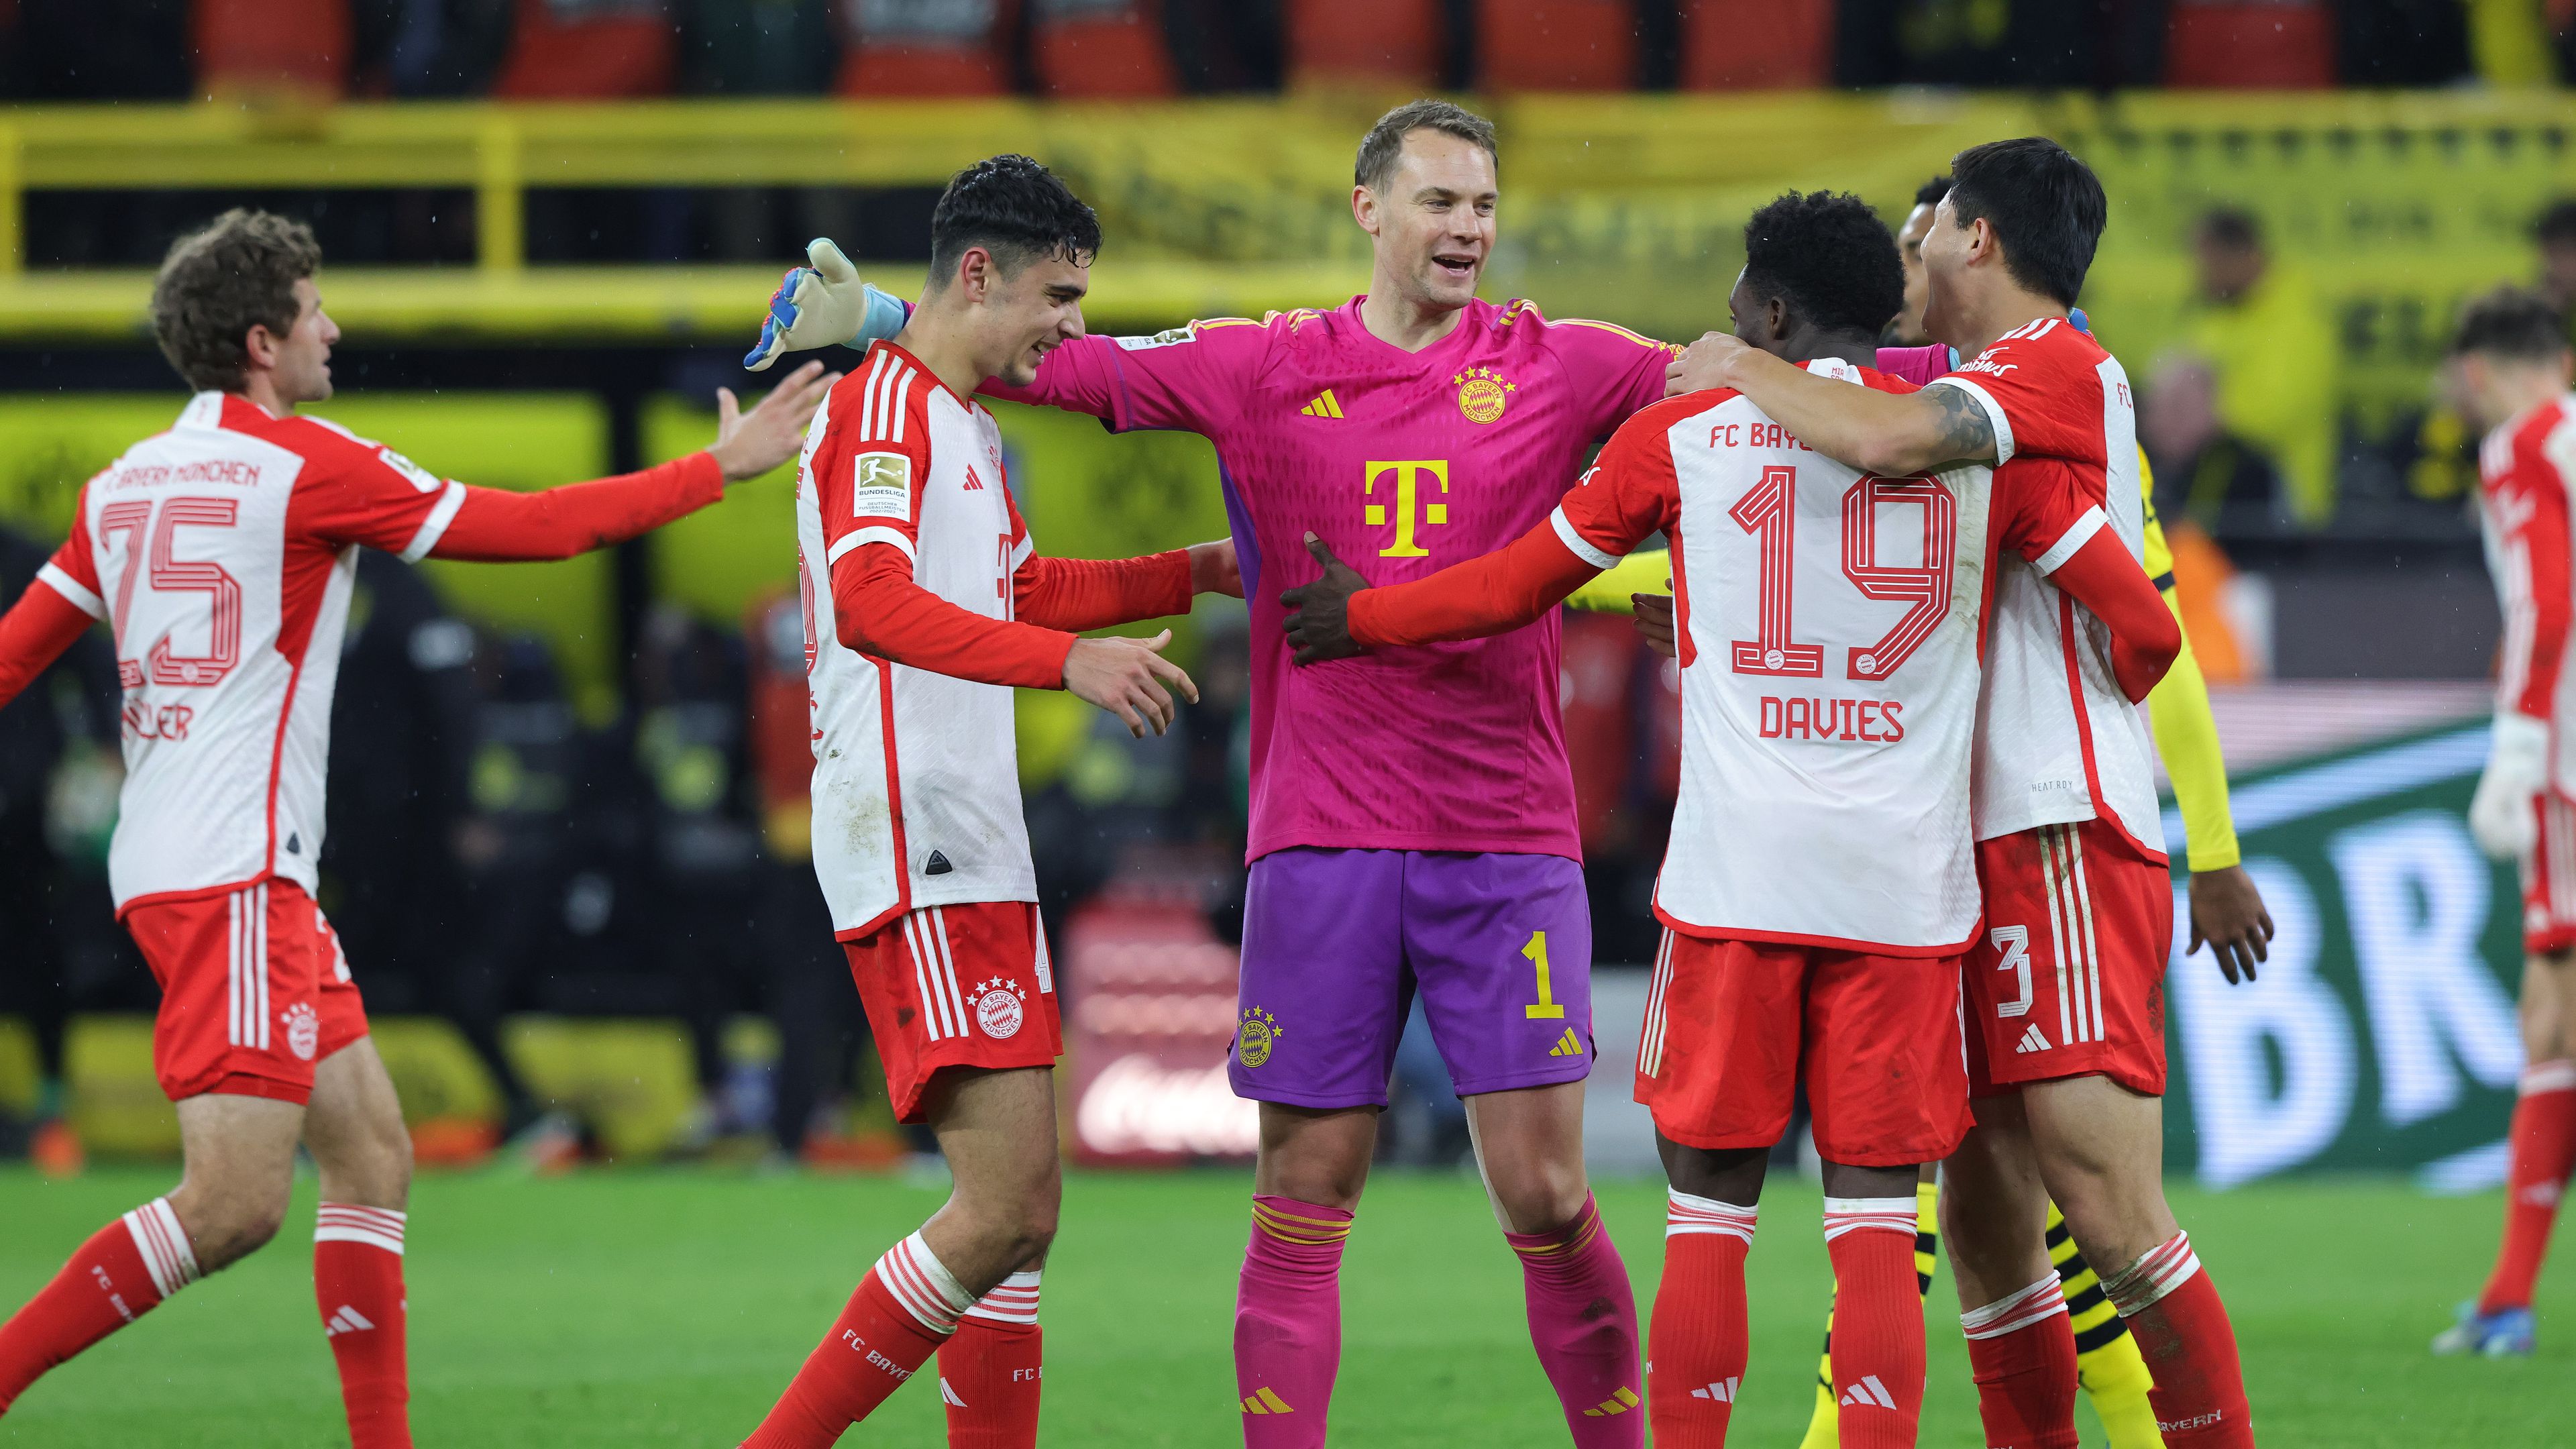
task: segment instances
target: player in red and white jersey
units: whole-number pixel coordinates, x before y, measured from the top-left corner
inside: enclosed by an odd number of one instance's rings
[[[86,486],[68,540],[0,624],[0,703],[5,703],[97,619],[112,626],[122,679],[125,777],[109,861],[117,908],[163,989],[155,1036],[155,1070],[178,1110],[186,1165],[181,1186],[102,1229],[0,1331],[0,1412],[37,1377],[185,1286],[264,1245],[285,1213],[299,1140],[322,1173],[314,1279],[356,1449],[409,1445],[402,1252],[410,1165],[409,1136],[336,937],[314,902],[331,700],[360,548],[473,560],[556,559],[623,540],[718,500],[725,485],[783,463],[830,382],[815,365],[738,418],[727,392],[715,446],[646,472],[529,494],[466,487],[295,408],[330,397],[329,351],[338,336],[312,280],[321,258],[308,229],[272,215],[235,211],[174,245],[155,285],[152,311],[164,353],[198,391],[170,430],[138,443]]]
[[[2031,560],[2110,618],[2124,682],[2141,698],[2179,647],[2177,628],[2134,561],[2099,531],[2099,482],[2071,468],[2021,470],[2004,480],[1978,464],[1888,479],[1813,453],[1741,393],[1723,389],[1668,399],[1630,418],[1550,520],[1504,550],[1414,583],[1373,590],[1330,558],[1325,582],[1283,595],[1300,660],[1491,633],[1526,624],[1658,531],[1671,537],[1683,705],[1682,789],[1656,899],[1668,932],[1652,985],[1636,1076],[1672,1179],[1666,1268],[1651,1324],[1649,1406],[1658,1445],[1721,1445],[1746,1360],[1743,1265],[1769,1149],[1787,1127],[1796,1086],[1806,1084],[1825,1170],[1827,1235],[1842,1290],[1835,1367],[1842,1443],[1861,1447],[1913,1443],[1925,1356],[1913,1261],[1916,1167],[1950,1153],[1969,1125],[1957,1025],[1960,964],[1980,916],[1969,808],[1985,585],[1996,554]],[[1903,291],[1893,239],[1856,197],[1783,196],[1747,223],[1747,266],[1730,300],[1741,338],[1844,391],[1911,392],[1866,365]]]
[[[835,389],[808,432],[798,486],[798,532],[817,761],[812,783],[814,862],[884,1062],[897,1115],[935,1131],[955,1178],[948,1205],[881,1257],[747,1446],[830,1446],[936,1353],[953,1445],[1011,1449],[1035,1444],[1042,1359],[1037,1296],[1061,1190],[1052,1071],[1062,1037],[1017,784],[1012,688],[1063,688],[1121,717],[1138,735],[1170,724],[1174,691],[1197,698],[1188,676],[1157,653],[1170,639],[1078,639],[1074,631],[1187,612],[1195,592],[1242,593],[1230,542],[1111,562],[1039,557],[1009,492],[995,420],[971,396],[989,376],[1024,386],[1048,350],[1083,333],[1080,304],[1101,236],[1093,212],[1034,160],[1003,155],[959,173],[934,212],[931,280],[908,324]]]
[[[1976,834],[1988,924],[1964,983],[1977,1128],[1948,1163],[1943,1205],[1990,1443],[2072,1445],[2076,1350],[2043,1236],[2051,1197],[2150,1361],[2160,1430],[2176,1449],[2253,1443],[2234,1334],[2221,1300],[2162,1194],[2163,972],[2171,944],[2171,890],[2148,772],[2146,730],[2107,683],[2107,661],[2077,603],[2007,568],[1998,583],[1979,745]],[[1899,475],[1964,460],[1996,463],[2000,490],[2017,469],[2076,469],[2105,506],[2095,525],[2134,558],[2140,549],[2132,398],[2119,364],[2067,321],[2108,212],[2098,178],[2055,142],[2033,136],[1963,150],[1923,243],[1929,333],[1972,360],[1909,396],[1833,388],[1714,333],[1674,365],[1674,387],[1738,386],[1820,452],[1874,472]]]
[[[2568,730],[2576,675],[2568,660],[2576,605],[2569,485],[2576,476],[2576,394],[2569,393],[2572,359],[2562,316],[2539,295],[2505,287],[2469,303],[2452,344],[2459,390],[2469,412],[2490,429],[2481,451],[2482,522],[2504,621],[2490,758],[2470,807],[2469,824],[2482,847],[2498,857],[2519,857],[2523,877],[2525,958],[2519,1004],[2526,1059],[2510,1133],[2506,1222],[2497,1261],[2479,1297],[2461,1306],[2457,1322],[2433,1341],[2436,1352],[2525,1357],[2534,1350],[2533,1295],[2565,1185],[2576,1161],[2576,884],[2576,731]]]

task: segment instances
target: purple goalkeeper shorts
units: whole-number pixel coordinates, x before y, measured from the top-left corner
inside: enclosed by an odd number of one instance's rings
[[[1237,1027],[1229,1073],[1234,1092],[1248,1099],[1324,1109],[1386,1105],[1389,1076],[1413,997],[1418,989],[1433,1036],[1460,1096],[1582,1080],[1593,1058],[1589,983],[1592,938],[1583,876],[1577,862],[1554,855],[1291,848],[1264,855],[1249,868]]]

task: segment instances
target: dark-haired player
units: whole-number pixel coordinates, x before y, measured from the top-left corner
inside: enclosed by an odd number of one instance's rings
[[[1635,1449],[1644,1439],[1639,1356],[1630,1281],[1592,1199],[1582,1157],[1582,1082],[1591,1069],[1590,926],[1558,694],[1559,628],[1553,619],[1512,635],[1292,671],[1277,629],[1276,587],[1259,588],[1264,564],[1304,577],[1303,536],[1324,536],[1389,582],[1491,550],[1544,519],[1591,445],[1659,395],[1670,349],[1606,324],[1551,320],[1523,300],[1497,306],[1474,295],[1496,240],[1497,147],[1491,123],[1447,102],[1417,101],[1385,114],[1358,146],[1350,204],[1375,253],[1369,292],[1330,309],[1201,322],[1152,337],[1077,337],[1047,356],[1030,383],[993,392],[1103,417],[1112,427],[1192,430],[1213,440],[1253,616],[1250,860],[1233,1088],[1262,1105],[1253,1220],[1235,1311],[1235,1354],[1244,1435],[1256,1449],[1311,1449],[1324,1443],[1341,1340],[1339,1264],[1367,1176],[1408,998],[1418,993],[1468,1116],[1494,1211],[1521,1263],[1531,1339],[1575,1443],[1585,1449]],[[902,305],[870,302],[853,271],[799,272],[782,287],[755,360],[884,328]]]
[[[1944,1225],[1959,1283],[1990,1443],[2057,1449],[2074,1444],[2075,1345],[2042,1233],[2051,1198],[2148,1359],[2159,1428],[2174,1449],[2252,1444],[2233,1327],[2162,1193],[2163,989],[2172,899],[2147,735],[2078,610],[2040,571],[2003,560],[1995,582],[1978,741],[1974,830],[1989,927],[1966,966],[1968,1046],[1978,1126],[1945,1165]],[[1897,476],[1962,460],[1995,462],[2001,489],[2017,469],[2077,469],[2096,484],[2097,520],[2137,559],[2143,545],[2133,399],[2121,365],[2068,320],[2106,218],[2106,199],[2090,168],[2052,141],[2032,136],[1963,150],[1922,250],[1929,284],[1926,331],[1973,360],[1904,395],[1836,388],[1714,333],[1675,366],[1675,387],[1737,386],[1820,453],[1876,474]]]
[[[1654,1117],[1671,1184],[1665,1269],[1651,1328],[1650,1406],[1657,1444],[1672,1449],[1722,1445],[1748,1354],[1743,1271],[1766,1161],[1804,1081],[1825,1170],[1825,1230],[1841,1290],[1835,1369],[1842,1443],[1912,1445],[1921,1402],[1925,1350],[1914,1257],[1917,1167],[1948,1154],[1969,1126],[1957,1031],[1960,965],[1980,914],[1970,821],[1970,760],[1978,713],[1980,624],[1992,556],[2025,557],[2093,606],[2113,630],[2112,664],[2129,697],[2142,696],[2172,657],[2179,633],[2132,558],[2100,529],[2099,477],[2065,466],[2017,469],[2007,480],[1976,464],[1894,477],[1869,475],[1813,452],[1739,392],[1720,390],[1665,400],[1628,421],[1552,517],[1501,552],[1410,584],[1375,590],[1328,556],[1325,581],[1288,593],[1287,635],[1301,662],[1490,633],[1526,624],[1657,530],[1672,535],[1684,711],[1683,790],[1655,900],[1668,931],[1650,990],[1635,1085]],[[1789,194],[1756,213],[1746,227],[1747,265],[1729,300],[1740,339],[1826,385],[1902,395],[1911,387],[1867,367],[1902,286],[1891,237],[1856,197]]]
[[[1048,352],[1083,333],[1080,305],[1101,237],[1094,213],[1036,161],[1006,154],[958,173],[933,213],[931,275],[909,325],[837,386],[810,429],[798,486],[798,542],[815,730],[813,861],[882,1055],[897,1116],[935,1131],[955,1181],[943,1209],[879,1259],[748,1445],[761,1449],[830,1446],[936,1353],[952,1445],[965,1449],[1025,1449],[1036,1442],[1041,1379],[1040,1268],[1056,1229],[1061,1186],[1052,1073],[1062,1033],[1017,784],[1011,688],[1062,688],[1122,718],[1138,735],[1170,724],[1174,689],[1195,700],[1189,677],[1157,653],[1171,637],[1078,639],[1075,632],[1188,611],[1194,592],[1241,593],[1228,543],[1121,561],[1038,557],[1006,484],[999,431],[971,393],[989,377],[1024,386]]]
[[[2519,1007],[2526,1057],[2510,1133],[2506,1222],[2497,1260],[2479,1297],[2461,1306],[2457,1323],[2433,1340],[2436,1353],[2526,1357],[2534,1351],[2533,1293],[2576,1151],[2576,878],[2576,741],[2565,727],[2576,676],[2567,661],[2576,609],[2567,455],[2576,442],[2576,397],[2570,397],[2571,356],[2561,315],[2539,294],[2507,287],[2473,300],[2462,316],[2452,349],[2464,402],[2488,434],[2481,451],[2482,519],[2505,624],[2490,756],[2469,812],[2473,834],[2491,855],[2520,858],[2523,881],[2525,958]]]
[[[181,1186],[101,1229],[0,1332],[0,1411],[39,1376],[203,1276],[244,1258],[274,1236],[288,1205],[299,1142],[321,1171],[314,1282],[356,1449],[409,1446],[403,1246],[411,1163],[409,1135],[336,936],[312,899],[322,841],[331,698],[361,545],[399,554],[488,561],[559,559],[624,540],[718,500],[725,485],[784,463],[831,380],[809,365],[747,414],[723,391],[712,448],[646,472],[523,495],[442,480],[390,450],[295,409],[331,397],[330,350],[340,335],[315,290],[321,252],[302,223],[236,210],[173,245],[155,283],[151,309],[162,352],[196,392],[171,429],[136,444],[84,488],[69,539],[0,623],[0,703],[5,703],[97,619],[112,626],[123,686],[124,781],[108,867],[118,910],[162,987],[153,1048],[160,1085],[177,1106],[185,1163]]]

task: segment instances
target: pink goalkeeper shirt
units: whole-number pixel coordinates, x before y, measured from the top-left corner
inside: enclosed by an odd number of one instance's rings
[[[1449,337],[1411,354],[1368,334],[1356,299],[1331,311],[1296,310],[1269,323],[1219,318],[1150,337],[1085,337],[1054,350],[1025,390],[987,385],[989,395],[1094,414],[1114,428],[1200,432],[1214,443],[1249,604],[1252,655],[1249,858],[1297,846],[1581,855],[1560,709],[1560,627],[1555,617],[1495,638],[1384,651],[1300,669],[1291,665],[1277,595],[1319,575],[1301,540],[1309,530],[1376,585],[1407,581],[1499,548],[1546,518],[1580,471],[1587,451],[1629,415],[1661,398],[1671,348],[1605,323],[1548,320],[1529,302],[1472,302]]]

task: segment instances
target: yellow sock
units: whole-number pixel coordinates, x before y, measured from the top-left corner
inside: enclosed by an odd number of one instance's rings
[[[2164,1449],[2148,1395],[2152,1377],[2132,1336],[2101,1290],[2099,1277],[2078,1251],[2054,1203],[2048,1212],[2047,1249],[2059,1273],[2078,1346],[2079,1380],[2109,1433],[2111,1449]]]
[[[1820,1360],[1815,1405],[1808,1429],[1798,1449],[1838,1449],[1838,1410],[1833,1388],[1831,1342],[1832,1318],[1829,1312],[1825,1349]],[[1938,1264],[1938,1208],[1939,1188],[1936,1182],[1917,1184],[1918,1224],[1915,1248],[1919,1290],[1928,1297]]]

